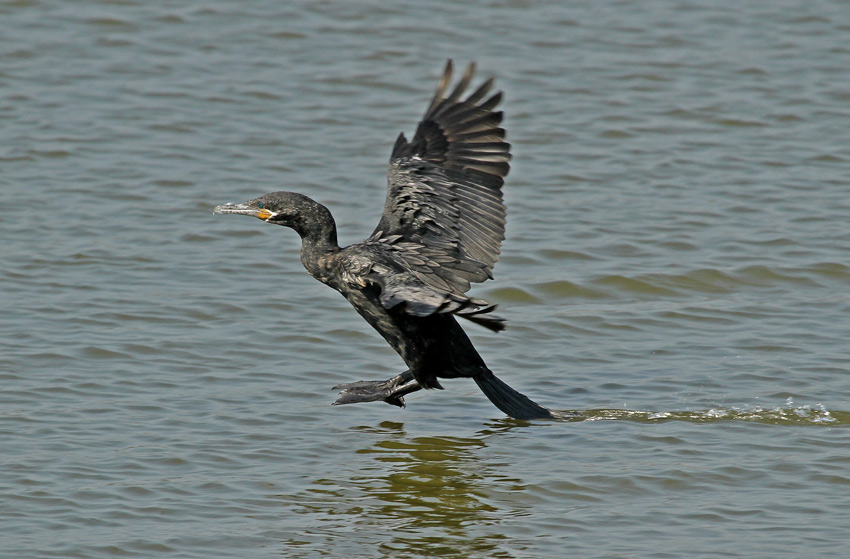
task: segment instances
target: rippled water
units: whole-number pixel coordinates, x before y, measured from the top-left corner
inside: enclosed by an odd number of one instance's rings
[[[850,295],[849,13],[843,2],[492,2],[461,4],[453,2],[70,2],[22,0],[0,4],[0,255],[0,516],[2,557],[561,557],[844,557],[850,482]],[[569,412],[562,421],[522,422],[502,418],[470,381],[449,382],[447,391],[413,394],[405,411],[378,404],[331,408],[333,384],[396,375],[402,363],[337,294],[312,280],[300,267],[296,234],[251,220],[212,216],[212,206],[283,188],[301,191],[332,207],[345,243],[371,233],[383,203],[385,162],[398,131],[411,133],[448,57],[474,61],[506,91],[506,123],[516,158],[506,186],[510,225],[495,280],[473,291],[499,305],[511,328],[499,335],[469,326],[481,354],[500,376],[545,405]]]

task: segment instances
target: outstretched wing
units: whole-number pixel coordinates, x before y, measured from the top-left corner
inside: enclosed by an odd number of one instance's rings
[[[492,278],[491,270],[498,258],[505,227],[505,210],[501,188],[509,169],[510,145],[504,141],[505,131],[500,126],[503,114],[493,110],[501,100],[501,92],[488,96],[494,80],[489,79],[464,99],[460,99],[473,78],[475,67],[473,63],[448,95],[453,63],[449,60],[436,92],[412,140],[408,142],[403,133],[398,137],[392,152],[389,168],[387,197],[381,220],[367,243],[406,243],[409,249],[393,251],[420,280],[432,287],[448,293],[460,294],[468,290],[471,282],[480,282]],[[439,266],[421,265],[425,252],[427,260]]]

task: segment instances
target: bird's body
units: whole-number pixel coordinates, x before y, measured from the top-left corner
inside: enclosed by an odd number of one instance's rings
[[[501,191],[510,156],[503,129],[498,127],[502,113],[491,110],[500,102],[500,92],[482,101],[492,84],[490,79],[464,100],[459,99],[474,75],[472,65],[451,93],[445,96],[453,68],[450,61],[437,91],[411,143],[401,134],[393,149],[388,176],[388,194],[382,218],[372,235],[362,242],[339,248],[334,220],[326,207],[305,196],[290,192],[274,192],[244,203],[218,206],[215,213],[243,213],[294,229],[302,237],[301,262],[313,277],[340,292],[358,312],[399,353],[409,370],[387,381],[363,381],[336,387],[342,391],[337,404],[382,400],[403,407],[403,396],[421,388],[442,388],[437,378],[473,378],[492,402],[510,416],[522,419],[550,417],[551,413],[499,380],[487,367],[455,317],[467,318],[496,332],[504,328],[504,320],[489,314],[495,307],[465,294],[471,283],[489,280],[504,234],[505,212]]]

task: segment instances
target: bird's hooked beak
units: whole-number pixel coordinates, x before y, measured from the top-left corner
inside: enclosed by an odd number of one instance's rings
[[[252,216],[260,219],[266,221],[275,215],[275,213],[263,208],[259,208],[254,204],[247,203],[237,204],[228,203],[216,206],[214,209],[214,214],[238,214]]]

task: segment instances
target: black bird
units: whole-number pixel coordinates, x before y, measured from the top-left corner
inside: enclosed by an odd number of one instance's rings
[[[500,126],[503,112],[494,110],[501,100],[501,92],[488,96],[493,84],[492,77],[462,100],[476,69],[473,63],[449,93],[453,63],[449,60],[434,96],[410,143],[401,133],[392,150],[388,174],[388,191],[383,214],[374,232],[365,241],[339,248],[335,222],[328,209],[306,196],[290,192],[274,192],[240,204],[217,205],[213,213],[247,215],[294,229],[302,239],[301,260],[310,275],[340,292],[401,356],[409,370],[389,380],[357,382],[333,387],[341,392],[335,404],[381,401],[404,407],[404,395],[422,389],[442,388],[438,378],[472,378],[495,406],[515,419],[549,418],[552,413],[501,381],[488,368],[457,321],[459,316],[497,332],[505,328],[504,320],[490,313],[495,305],[464,295],[471,283],[492,279],[491,271],[499,255],[505,227],[505,210],[501,189],[509,169],[510,147]]]

